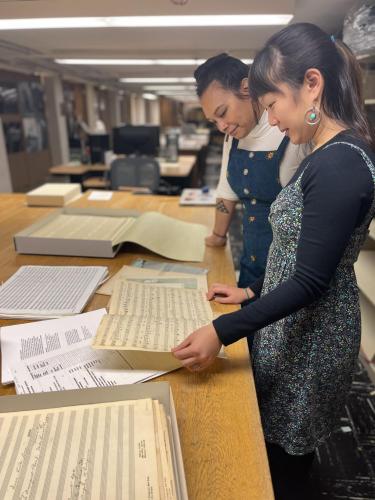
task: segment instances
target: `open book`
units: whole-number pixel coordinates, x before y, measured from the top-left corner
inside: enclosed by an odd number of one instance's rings
[[[103,317],[100,324],[92,345],[95,349],[113,349],[121,351],[128,364],[135,369],[160,370],[173,370],[181,367],[181,363],[173,356],[170,350],[184,340],[190,333],[213,320],[213,313],[203,291],[195,289],[164,287],[120,280],[115,283],[114,291],[111,298],[109,314]]]
[[[15,248],[20,253],[27,253],[105,257],[113,257],[119,249],[121,244],[127,242],[135,243],[165,257],[176,260],[189,261],[202,261],[205,250],[204,238],[207,234],[207,229],[204,225],[188,223],[156,212],[147,212],[139,216],[131,215],[123,215],[124,211],[92,209],[82,209],[66,208],[52,214],[20,232],[14,236]]]

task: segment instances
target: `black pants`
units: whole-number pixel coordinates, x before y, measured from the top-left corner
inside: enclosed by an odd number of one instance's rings
[[[309,475],[315,453],[314,452],[303,455],[291,455],[286,452],[278,445],[266,442],[266,445],[272,480],[275,498],[275,500],[311,500],[311,488],[309,485]]]

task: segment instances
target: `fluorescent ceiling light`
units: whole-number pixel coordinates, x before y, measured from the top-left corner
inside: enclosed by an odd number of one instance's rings
[[[174,95],[178,96],[183,95],[196,96],[196,93],[193,91],[187,91],[189,90],[175,91],[162,90],[160,91],[156,91],[154,92],[158,95]]]
[[[254,15],[241,14],[239,15],[192,15],[170,16],[129,16],[107,17],[84,17],[17,19],[4,19],[0,20],[0,30],[43,29],[82,28],[115,28],[176,27],[204,27],[227,26],[248,26],[271,25],[284,25],[289,23],[293,16],[288,14]]]
[[[204,63],[206,59],[55,59],[55,62],[60,64],[77,65],[110,65],[114,66],[129,65],[171,65],[175,66],[184,65],[197,66]],[[250,64],[254,61],[251,59],[241,59],[246,64]]]
[[[143,93],[142,96],[144,99],[149,100],[157,100],[157,96],[155,94],[149,93]]]
[[[60,64],[79,65],[115,65],[113,66],[122,65],[150,65],[154,64],[154,60],[150,59],[55,59],[55,62]]]
[[[188,83],[195,82],[194,77],[138,77],[133,78],[121,78],[120,81],[124,83]]]
[[[145,85],[147,86],[143,86],[143,90],[148,91],[169,90],[195,90],[195,86],[193,85]]]
[[[206,59],[157,59],[156,61],[155,59],[155,64],[160,65],[199,65],[204,63]]]

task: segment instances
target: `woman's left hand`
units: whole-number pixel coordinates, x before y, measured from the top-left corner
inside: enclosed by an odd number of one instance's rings
[[[190,371],[195,372],[204,370],[213,363],[221,348],[222,344],[218,337],[215,329],[212,323],[200,328],[192,333],[182,342],[176,347],[172,348],[172,352],[175,357],[181,361],[182,365]]]

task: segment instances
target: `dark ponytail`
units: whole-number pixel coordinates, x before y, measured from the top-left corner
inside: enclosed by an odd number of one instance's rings
[[[375,139],[373,131],[365,115],[362,91],[362,80],[360,67],[355,57],[349,48],[342,41],[336,41],[315,25],[307,23],[297,23],[289,26],[272,36],[255,58],[249,74],[249,84],[250,94],[253,99],[258,99],[267,92],[279,92],[278,83],[285,83],[298,90],[303,83],[306,71],[311,68],[316,68],[322,73],[324,80],[324,87],[321,104],[322,109],[327,116],[340,122],[346,127],[350,128],[356,136],[362,139],[375,149]]]

